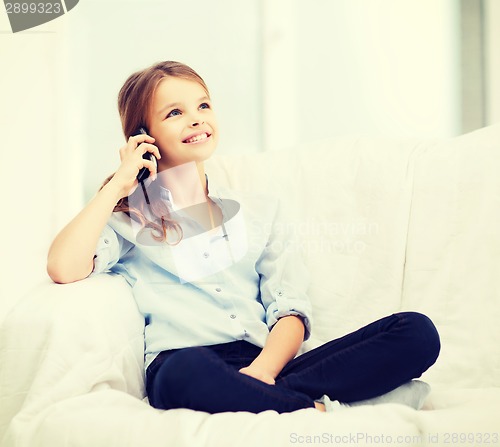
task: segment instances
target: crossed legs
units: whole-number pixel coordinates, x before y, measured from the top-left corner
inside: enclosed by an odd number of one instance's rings
[[[260,348],[245,342],[236,342],[220,345],[180,349],[156,359],[148,370],[147,386],[150,403],[155,407],[164,409],[186,408],[213,413],[229,411],[247,411],[256,413],[266,410],[274,410],[282,414],[303,408],[315,407],[315,400],[324,394],[342,402],[356,402],[384,394],[415,378],[420,377],[437,359],[440,348],[439,336],[430,318],[415,312],[401,312],[378,320],[346,336],[333,340],[290,361],[277,377],[275,385],[269,385],[237,371],[242,367],[246,366],[258,355]],[[231,345],[239,346],[236,355]]]

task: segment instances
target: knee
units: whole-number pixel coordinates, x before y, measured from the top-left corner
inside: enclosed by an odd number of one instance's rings
[[[398,314],[403,317],[406,324],[407,332],[409,339],[410,346],[415,353],[421,360],[425,369],[429,368],[438,358],[441,346],[440,342],[440,338],[437,330],[430,318],[423,314],[416,312],[405,312]]]
[[[201,347],[195,347],[182,349],[172,355],[164,363],[158,372],[159,378],[163,379],[164,383],[170,384],[174,387],[178,388],[190,385],[193,381],[197,381],[200,374],[203,374],[207,366],[207,357],[210,357],[211,352],[204,352],[208,349]]]
[[[174,353],[163,363],[155,376],[152,393],[150,400],[154,407],[165,409],[176,408],[180,408],[185,406],[184,400],[192,388],[193,384],[199,383],[199,376],[205,369],[203,365],[204,359],[204,354],[200,351],[204,348],[186,348]]]

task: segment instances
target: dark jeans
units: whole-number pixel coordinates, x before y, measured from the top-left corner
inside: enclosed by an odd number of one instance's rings
[[[372,398],[390,391],[414,378],[420,377],[437,359],[440,349],[440,341],[436,328],[427,316],[413,312],[401,312],[378,320],[350,334],[327,343],[297,357],[288,363],[277,377],[275,385],[270,385],[238,372],[240,368],[248,366],[262,349],[245,341],[239,341],[203,347],[194,347],[165,351],[159,354],[147,369],[147,391],[151,405],[161,409],[186,408],[213,413],[232,411],[247,411],[255,413],[270,409],[283,413],[314,406],[314,400],[326,394],[331,398],[347,403]]]

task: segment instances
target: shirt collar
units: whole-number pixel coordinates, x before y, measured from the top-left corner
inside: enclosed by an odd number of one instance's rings
[[[171,191],[166,187],[160,186],[160,195],[161,199],[165,201],[169,207],[170,207],[174,210],[178,209],[175,204]],[[208,176],[205,172],[206,181],[208,193],[208,197],[218,202],[219,198],[216,196],[217,192],[217,188],[213,181],[209,182]]]

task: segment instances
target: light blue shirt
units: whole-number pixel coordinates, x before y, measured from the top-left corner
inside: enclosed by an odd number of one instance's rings
[[[182,226],[184,237],[178,245],[156,242],[151,237],[150,230],[145,230],[123,212],[113,213],[99,239],[92,275],[109,270],[124,276],[131,286],[139,309],[145,318],[145,364],[146,368],[161,351],[169,349],[210,345],[241,340],[263,347],[270,330],[279,318],[288,315],[302,316],[305,327],[305,340],[309,337],[311,329],[311,307],[307,294],[310,276],[295,248],[293,236],[287,229],[286,223],[280,220],[279,200],[266,196],[237,192],[229,188],[218,186],[207,178],[208,195],[222,210],[223,224],[207,232],[197,222],[175,206],[170,191],[161,188],[161,197],[174,218]]]

